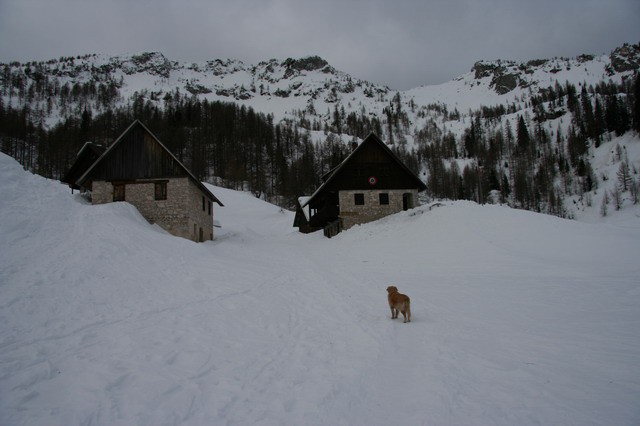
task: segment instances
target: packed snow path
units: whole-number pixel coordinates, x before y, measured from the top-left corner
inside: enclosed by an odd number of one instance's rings
[[[145,222],[133,207],[125,203],[91,207],[61,185],[26,173],[4,154],[0,159],[0,425],[263,425],[514,424],[640,424],[640,227],[634,211],[621,227],[614,224],[588,224],[499,207],[460,202],[431,210],[424,207],[347,231],[330,240],[317,234],[301,235],[292,226],[292,215],[244,193],[212,188],[225,205],[214,213],[223,225],[215,241],[197,244],[169,235]],[[413,316],[410,324],[391,319],[384,288],[392,283],[411,297]]]

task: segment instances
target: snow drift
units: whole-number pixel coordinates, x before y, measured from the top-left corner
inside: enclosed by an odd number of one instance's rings
[[[0,424],[4,425],[351,424],[507,424],[639,424],[640,398],[640,223],[637,217],[626,217],[622,226],[611,223],[589,224],[500,207],[458,202],[430,210],[428,205],[349,230],[328,241],[317,233],[304,236],[291,227],[293,215],[244,193],[214,188],[226,207],[214,211],[223,228],[215,241],[198,244],[172,236],[147,222],[126,202],[92,207],[59,183],[24,172],[14,160],[0,154]],[[391,320],[384,289],[391,283],[412,297],[412,323]]]

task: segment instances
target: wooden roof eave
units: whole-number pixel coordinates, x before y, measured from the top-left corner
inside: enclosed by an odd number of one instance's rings
[[[94,142],[85,142],[85,143],[76,155],[76,159],[69,169],[60,180],[61,182],[66,183],[73,189],[80,189],[80,187],[73,178],[77,173],[82,164],[85,163],[85,158],[90,156],[93,154],[97,160],[106,149],[103,145],[92,143]]]
[[[186,173],[188,176],[205,195],[210,201],[215,202],[221,206],[224,206],[221,201],[198,180],[175,156],[172,152],[165,147],[162,143],[140,120],[136,119],[125,131],[123,131],[113,144],[106,149],[102,154],[75,183],[77,185],[83,187],[93,169],[106,158],[113,149],[121,142],[123,138],[130,130],[134,125],[139,124],[147,132],[151,135],[154,139],[172,158]]]

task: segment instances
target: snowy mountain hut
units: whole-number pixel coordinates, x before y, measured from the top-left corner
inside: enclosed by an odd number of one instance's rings
[[[300,232],[306,233],[324,229],[325,236],[330,237],[357,224],[369,222],[397,212],[415,207],[419,204],[418,193],[426,189],[426,185],[396,156],[382,140],[372,133],[363,140],[342,163],[322,177],[323,183],[312,195],[299,198],[294,223]]]
[[[140,121],[136,120],[92,163],[88,165],[89,154],[82,152],[90,149],[82,148],[75,162],[63,179],[70,187],[89,191],[93,205],[121,201],[126,201],[134,205],[150,223],[156,223],[171,234],[199,242],[214,239],[212,202],[223,205]]]

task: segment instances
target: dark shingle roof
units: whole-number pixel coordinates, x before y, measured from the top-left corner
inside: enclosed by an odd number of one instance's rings
[[[81,186],[89,179],[92,171],[102,162],[109,157],[109,154],[124,140],[124,136],[135,126],[139,126],[152,137],[155,142],[168,154],[202,192],[206,197],[222,206],[223,205],[217,197],[199,180],[176,158],[144,124],[138,120],[135,120],[102,154],[74,183],[75,184]]]
[[[347,167],[351,159],[356,156],[359,151],[367,144],[372,143],[378,144],[389,156],[397,164],[414,180],[417,188],[422,191],[427,189],[426,185],[414,174],[391,150],[382,140],[373,133],[370,133],[349,155],[344,161],[323,176],[324,181],[308,199],[300,206],[303,208],[307,205],[319,194],[323,192],[326,187],[330,185],[335,178],[339,175],[341,171]]]

